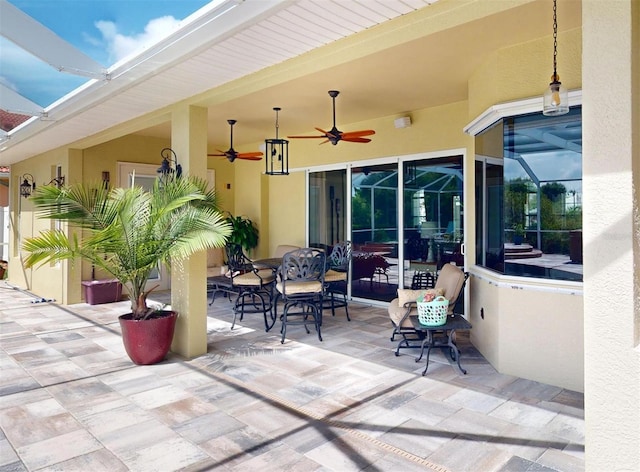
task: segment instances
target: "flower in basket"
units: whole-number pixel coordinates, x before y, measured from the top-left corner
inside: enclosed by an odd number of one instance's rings
[[[417,300],[417,302],[421,302],[422,303],[426,302],[430,302],[434,300],[436,296],[434,293],[428,292],[423,292]]]

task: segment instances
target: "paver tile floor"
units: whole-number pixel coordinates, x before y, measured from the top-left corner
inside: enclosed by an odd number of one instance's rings
[[[580,393],[497,373],[461,332],[457,339],[467,376],[438,348],[432,353],[427,375],[422,377],[423,362],[415,363],[416,350],[406,349],[396,358],[386,308],[352,302],[349,306],[352,322],[348,322],[341,308],[334,317],[325,311],[322,342],[299,326],[288,329],[285,344],[280,344],[279,323],[266,334],[261,315],[248,315],[231,331],[232,314],[230,300],[219,296],[207,312],[208,353],[189,361],[171,353],[165,361],[153,366],[135,366],[127,356],[122,345],[117,317],[129,311],[129,303],[61,306],[0,283],[0,429],[0,472],[17,471],[254,471],[477,471],[584,471],[584,420],[583,397]],[[168,301],[170,294],[160,293],[151,298]]]

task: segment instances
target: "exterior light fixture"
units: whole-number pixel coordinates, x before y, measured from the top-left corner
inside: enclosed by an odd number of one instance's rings
[[[545,91],[543,98],[543,115],[548,116],[556,116],[563,115],[569,112],[568,91],[563,87],[557,72],[557,9],[556,0],[553,0],[553,73],[549,86]]]
[[[102,180],[104,188],[107,189],[109,188],[110,180],[110,172],[108,171],[103,171],[102,174]]]
[[[20,194],[22,197],[29,198],[33,190],[35,190],[36,186],[34,179],[32,175],[27,173],[22,176],[23,180],[22,184],[20,184]]]
[[[64,176],[60,176],[51,180],[47,185],[56,185],[56,187],[60,189],[64,184],[65,181],[65,177]]]
[[[161,150],[162,161],[161,165],[157,170],[159,177],[162,179],[166,178],[175,174],[176,177],[180,177],[182,174],[182,167],[178,164],[177,159],[176,153],[170,148],[165,148]]]
[[[278,137],[279,126],[278,117],[278,112],[282,109],[278,107],[274,107],[273,109],[276,113],[275,130],[276,130],[275,139],[266,139],[265,142],[266,149],[265,150],[266,157],[265,161],[266,167],[265,173],[268,175],[288,175],[288,147],[289,141]]]

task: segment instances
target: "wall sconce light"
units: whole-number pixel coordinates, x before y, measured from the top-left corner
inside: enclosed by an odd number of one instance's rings
[[[175,174],[176,177],[181,177],[182,173],[182,167],[178,164],[177,160],[177,156],[175,152],[170,148],[165,148],[161,150],[161,155],[163,159],[161,165],[157,170],[160,178],[164,178],[169,176]],[[171,166],[173,162],[174,166]]]
[[[63,186],[65,181],[65,177],[64,176],[60,176],[51,180],[47,185],[56,185],[59,190],[62,186]]]
[[[20,194],[22,197],[29,198],[33,190],[35,190],[36,186],[34,179],[32,175],[27,173],[22,176],[23,180],[22,184],[20,184]]]
[[[279,128],[278,113],[282,108],[277,107],[272,108],[276,113],[275,130],[276,130],[274,139],[265,139],[265,153],[266,157],[265,161],[266,167],[265,174],[270,175],[288,175],[288,147],[289,141],[284,139],[280,139],[278,135]]]
[[[548,116],[556,116],[563,115],[569,112],[568,95],[566,88],[562,86],[559,75],[557,73],[557,11],[556,0],[553,0],[553,7],[553,73],[549,86],[545,91],[543,98],[543,115]]]
[[[102,180],[104,188],[106,189],[109,187],[110,181],[110,172],[108,171],[103,171],[102,174]]]

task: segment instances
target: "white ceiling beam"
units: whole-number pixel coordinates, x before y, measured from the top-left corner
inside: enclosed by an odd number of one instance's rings
[[[44,109],[37,104],[24,97],[4,84],[0,82],[0,108],[7,112],[35,116],[44,114]]]
[[[0,35],[6,38],[59,71],[91,78],[105,78],[106,71],[104,67],[68,43],[53,32],[10,3],[6,0],[0,0]]]

